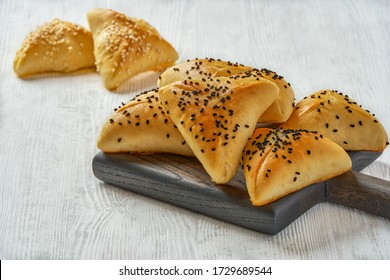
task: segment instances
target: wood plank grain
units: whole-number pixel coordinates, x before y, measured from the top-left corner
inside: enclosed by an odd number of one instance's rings
[[[390,182],[374,177],[361,174],[360,173],[351,171],[343,175],[328,181],[325,190],[325,197],[327,201],[340,204],[358,209],[377,215],[388,218],[390,218]]]
[[[313,206],[324,201],[329,201],[367,211],[371,213],[385,217],[390,217],[390,212],[387,205],[390,199],[390,187],[385,188],[390,182],[357,173],[352,171],[326,182],[321,182],[305,188],[264,206],[256,207],[251,204],[242,170],[238,170],[235,177],[226,184],[220,185],[213,183],[201,164],[196,158],[165,154],[140,155],[132,154],[112,154],[100,152],[95,156],[92,164],[94,175],[99,179],[110,184],[156,199],[216,218],[234,224],[267,234],[277,234]],[[349,152],[355,170],[360,170],[375,160],[382,153],[374,152]],[[365,203],[363,196],[367,196],[367,201],[375,201],[378,203],[372,204]]]

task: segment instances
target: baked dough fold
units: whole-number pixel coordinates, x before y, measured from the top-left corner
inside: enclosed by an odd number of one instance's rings
[[[388,144],[388,137],[384,128],[377,118],[368,111],[364,109],[348,96],[334,90],[323,90],[306,97],[297,104],[291,116],[287,122],[280,126],[284,128],[295,129],[306,129],[315,130],[338,144],[346,150],[353,151],[357,150],[378,151],[383,151]]]
[[[260,116],[259,121],[261,123],[281,123],[286,121],[291,114],[294,106],[294,92],[290,84],[284,78],[273,71],[264,68],[260,70],[252,67],[245,66],[241,64],[225,61],[218,59],[207,58],[205,59],[201,59],[189,60],[185,62],[174,65],[164,71],[160,76],[157,85],[160,87],[177,81],[188,80],[195,80],[209,77],[213,78],[220,77],[230,77],[233,79],[244,77],[254,79],[263,78],[272,81],[278,86],[279,90],[278,97],[270,107]]]
[[[61,72],[66,73],[85,68],[90,68],[95,67],[95,60],[93,52],[93,42],[91,32],[79,25],[72,23],[55,19],[50,22],[44,24],[28,35],[17,52],[14,61],[14,70],[19,77],[24,77],[35,74],[53,72]]]
[[[125,15],[112,10],[102,9],[94,9],[88,13],[88,22],[93,35],[94,45],[94,51],[97,69],[100,73],[106,88],[110,90],[114,90],[125,81],[134,76],[142,72],[153,70],[159,71],[174,64],[178,57],[176,50],[165,40],[160,35],[155,28],[142,19],[130,18]]]
[[[314,183],[328,179],[346,172],[351,169],[352,165],[351,161],[347,153],[337,144],[318,133],[305,130],[287,130],[263,128],[256,129],[251,138],[245,147],[243,154],[243,168],[248,190],[252,204],[256,206],[260,206],[274,201],[286,195],[299,190]]]
[[[278,89],[275,84],[265,79],[255,81],[243,79],[232,79],[224,77],[205,78],[201,80],[181,81],[170,84],[159,89],[159,93],[162,104],[192,150],[214,182],[220,184],[227,183],[235,174],[239,166],[242,150],[255,128],[258,119],[277,97]]]
[[[188,156],[194,156],[191,150],[177,128],[163,109],[159,99],[157,90],[152,90],[141,94],[126,104],[123,103],[109,118],[103,126],[99,136],[97,145],[102,151],[110,153],[122,152],[145,153],[170,153]]]

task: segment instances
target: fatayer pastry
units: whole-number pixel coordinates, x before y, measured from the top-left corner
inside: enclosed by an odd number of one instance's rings
[[[103,125],[97,140],[97,147],[105,153],[136,153],[146,157],[154,153],[166,153],[196,158],[214,183],[223,185],[227,183],[239,172],[243,172],[249,197],[254,206],[262,206],[313,184],[347,172],[352,168],[351,160],[346,151],[383,151],[389,144],[386,131],[377,118],[347,95],[335,90],[319,90],[295,104],[294,90],[284,77],[269,69],[254,67],[213,58],[198,58],[177,63],[179,56],[174,47],[160,35],[157,29],[144,20],[126,15],[110,9],[92,9],[87,15],[89,30],[75,23],[55,19],[38,27],[25,38],[15,56],[13,68],[18,77],[23,78],[42,73],[68,73],[87,68],[95,69],[100,75],[106,90],[114,91],[132,77],[147,71],[161,71],[156,88],[145,91],[114,109]]]
[[[211,180],[218,184],[228,183],[239,172],[243,171],[249,196],[253,205],[262,206],[315,183],[343,174],[351,169],[352,163],[346,151],[359,150],[382,151],[388,144],[387,134],[378,120],[349,97],[337,91],[326,90],[316,92],[294,105],[294,93],[289,83],[273,71],[264,68],[260,70],[240,64],[216,59],[207,58],[191,60],[171,66],[159,76],[157,88],[139,95],[127,104],[123,103],[108,119],[104,125],[98,140],[98,147],[105,152],[160,153],[174,153],[186,156],[196,157],[209,175]],[[257,127],[260,123],[263,127]]]

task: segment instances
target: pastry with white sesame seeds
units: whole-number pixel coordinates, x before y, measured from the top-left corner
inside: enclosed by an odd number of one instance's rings
[[[297,129],[306,129],[315,130],[332,140],[348,151],[357,151],[361,150],[372,151],[381,151],[385,149],[388,144],[388,137],[384,128],[377,118],[368,111],[364,109],[348,96],[341,93],[335,90],[322,90],[304,98],[295,107],[291,116],[288,121],[280,126],[284,128]]]
[[[161,37],[157,30],[142,19],[130,18],[125,15],[112,10],[102,9],[94,9],[88,13],[88,22],[93,35],[97,70],[99,71],[103,79],[104,85],[108,90],[114,90],[127,80],[132,77],[140,73],[148,71],[159,71],[174,64],[178,57],[178,54],[171,44]]]
[[[350,170],[352,166],[350,158],[344,149],[329,139],[316,132],[304,130],[289,130],[262,128],[257,128],[245,147],[243,154],[243,169],[246,181],[247,188],[252,204],[256,206],[265,205],[293,192],[295,192],[312,184],[337,176]]]
[[[179,131],[164,110],[160,103],[157,90],[152,90],[139,95],[126,104],[122,103],[109,118],[103,126],[99,136],[97,146],[103,151],[109,153],[125,152],[142,153],[170,153],[188,156],[194,156],[193,152],[186,143]]]
[[[214,182],[221,184],[226,183],[236,175],[243,149],[256,126],[258,119],[277,97],[278,89],[274,83],[262,78],[257,81],[245,81],[245,79],[232,79],[225,77],[212,78],[208,77],[203,80],[185,80],[172,83],[159,89],[159,97],[171,119],[177,127],[192,150]]]
[[[189,60],[185,62],[174,65],[165,70],[160,76],[158,80],[158,88],[176,81],[187,80],[192,80],[203,79],[207,77],[229,77],[234,78],[247,77],[255,80],[259,78],[264,78],[273,82],[278,86],[279,90],[278,98],[274,102],[259,119],[259,123],[281,123],[286,121],[292,113],[294,105],[294,92],[289,82],[286,82],[283,77],[272,71],[264,68],[259,70],[255,68],[246,66],[228,61],[224,61],[219,59],[206,58],[202,59]]]
[[[72,23],[55,19],[50,22],[44,24],[28,35],[25,39],[21,47],[17,52],[13,64],[14,70],[19,77],[24,77],[40,73],[59,72],[66,73],[82,69],[95,67],[95,60],[93,52],[93,41],[91,32],[79,25]]]

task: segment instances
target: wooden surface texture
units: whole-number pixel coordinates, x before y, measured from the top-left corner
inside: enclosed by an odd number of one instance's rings
[[[354,170],[330,180],[317,183],[263,206],[253,207],[245,186],[245,177],[240,167],[235,177],[227,183],[219,185],[211,181],[210,177],[196,158],[167,154],[156,154],[142,155],[122,153],[113,154],[100,152],[93,159],[92,167],[95,176],[106,183],[126,189],[136,193],[175,205],[224,221],[263,233],[272,234],[277,234],[316,204],[327,201],[335,202],[339,204],[366,211],[379,216],[390,218],[390,181],[383,180],[378,178],[356,172],[372,163],[381,154],[376,152],[350,152]]]
[[[390,259],[390,220],[331,203],[322,203],[314,207],[278,235],[270,236],[224,222],[106,184],[95,178],[92,171],[92,160],[97,152],[96,139],[104,121],[121,102],[125,102],[141,91],[154,87],[159,74],[146,74],[126,83],[117,94],[106,91],[98,74],[89,72],[66,75],[44,75],[39,78],[24,80],[18,79],[12,69],[13,58],[25,36],[37,26],[56,17],[87,26],[86,15],[88,10],[98,7],[112,8],[134,17],[143,18],[158,29],[161,34],[177,48],[181,61],[197,57],[214,57],[259,67],[265,67],[276,71],[292,84],[298,100],[320,89],[336,89],[345,93],[376,115],[390,133],[389,89],[390,85],[390,2],[362,0],[330,1],[326,0],[306,1],[300,0],[286,1],[219,1],[215,0],[109,1],[51,1],[47,0],[27,1],[0,0],[0,259]],[[390,149],[362,172],[390,181]]]

